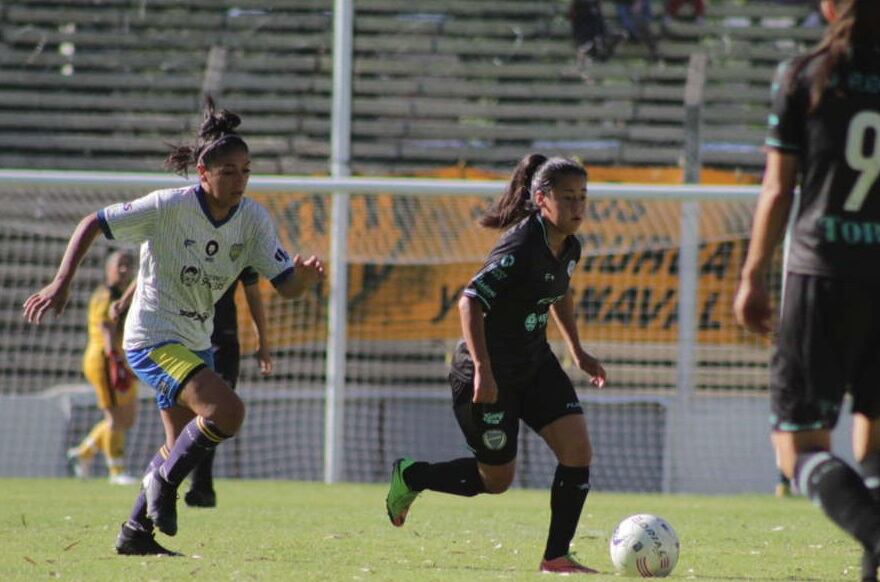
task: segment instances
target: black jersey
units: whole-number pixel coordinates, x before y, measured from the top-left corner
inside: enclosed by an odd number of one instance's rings
[[[848,278],[880,278],[880,49],[863,49],[854,50],[852,61],[834,74],[819,107],[813,115],[808,113],[811,80],[825,57],[815,57],[794,76],[791,61],[779,66],[773,88],[773,110],[769,118],[768,146],[798,155],[801,187],[800,202],[792,232],[788,270],[802,274]]]
[[[257,272],[250,267],[246,267],[239,276],[215,304],[214,325],[211,341],[212,345],[219,345],[233,343],[238,343],[237,311],[234,297],[239,281],[246,285],[254,285],[259,279]]]
[[[580,242],[573,236],[567,237],[561,256],[557,258],[550,249],[542,218],[536,213],[524,219],[506,231],[489,255],[483,267],[465,288],[464,294],[479,300],[483,307],[486,340],[493,372],[498,381],[507,383],[526,380],[550,352],[546,337],[546,329],[550,306],[563,298],[568,291],[570,279],[581,254]],[[473,363],[464,341],[458,343],[453,359],[452,372],[461,379],[470,380],[473,376]]]

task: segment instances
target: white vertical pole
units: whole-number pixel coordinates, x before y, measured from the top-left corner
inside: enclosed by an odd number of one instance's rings
[[[700,205],[695,199],[681,202],[680,243],[678,270],[678,331],[676,385],[676,393],[667,422],[663,492],[673,492],[677,485],[675,459],[684,454],[684,449],[688,443],[687,435],[680,433],[689,421],[691,399],[695,388],[695,375],[697,363],[696,350],[698,335],[698,302],[699,246],[700,239],[699,226]],[[684,97],[685,111],[684,133],[685,137],[684,182],[688,184],[699,184],[701,166],[700,135],[707,62],[706,54],[691,54]]]
[[[343,463],[345,380],[347,340],[346,316],[347,312],[347,233],[349,213],[349,195],[343,192],[333,192],[332,197],[331,228],[331,244],[329,261],[330,279],[329,313],[327,347],[324,452],[324,482],[335,483],[341,479]],[[350,176],[350,148],[353,24],[353,0],[334,0],[333,82],[331,133],[331,175],[335,178]]]

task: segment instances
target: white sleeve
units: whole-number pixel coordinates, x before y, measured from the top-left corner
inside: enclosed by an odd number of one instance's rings
[[[106,237],[124,242],[140,243],[153,236],[159,215],[159,201],[158,192],[154,192],[130,202],[119,203],[106,207],[97,213],[100,226]]]
[[[255,203],[255,210],[254,232],[251,240],[249,265],[275,285],[281,282],[293,272],[292,260],[289,254],[283,247],[277,235],[276,229],[267,210],[260,205]]]

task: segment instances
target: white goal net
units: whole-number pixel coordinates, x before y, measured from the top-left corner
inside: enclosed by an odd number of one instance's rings
[[[550,336],[585,405],[594,452],[593,485],[600,490],[720,492],[770,490],[776,475],[768,442],[767,343],[739,330],[732,319],[731,303],[748,239],[755,188],[613,186],[591,183],[588,217],[580,234],[585,253],[572,283],[584,346],[604,361],[609,386],[597,392],[572,365],[551,325]],[[498,182],[253,178],[248,194],[269,208],[290,251],[327,257],[332,269],[347,265],[345,384],[341,394],[340,480],[377,482],[386,479],[391,461],[404,454],[433,461],[469,454],[453,417],[446,378],[448,354],[460,334],[456,301],[498,234],[478,227],[475,220],[504,185]],[[0,346],[0,475],[63,475],[65,449],[80,440],[100,414],[80,371],[88,297],[100,282],[109,242],[100,237],[80,269],[67,313],[38,327],[24,325],[19,309],[25,298],[51,280],[74,226],[86,214],[180,180],[156,175],[0,172]],[[318,479],[324,476],[329,281],[296,303],[280,299],[265,280],[260,283],[267,307],[275,371],[262,379],[250,355],[243,356],[239,389],[249,410],[241,434],[218,450],[216,472],[220,477]],[[142,386],[140,415],[126,445],[129,467],[143,467],[163,439],[151,392]],[[530,487],[550,484],[555,460],[539,438],[524,427],[520,439],[517,485]],[[331,192],[350,192],[347,253],[330,259]],[[249,355],[255,346],[243,297],[238,297],[242,350]]]

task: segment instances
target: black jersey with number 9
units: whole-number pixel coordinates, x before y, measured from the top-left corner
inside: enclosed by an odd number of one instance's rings
[[[795,74],[792,60],[779,65],[773,87],[773,109],[769,117],[768,146],[798,156],[801,188],[800,202],[792,232],[788,270],[796,273],[843,278],[863,278],[880,279],[880,51],[875,47],[854,50],[852,59],[831,76],[818,109],[814,113],[809,112],[811,82],[826,55],[815,57]]]

